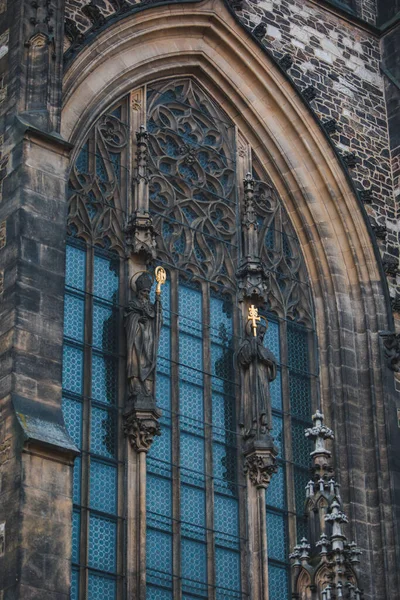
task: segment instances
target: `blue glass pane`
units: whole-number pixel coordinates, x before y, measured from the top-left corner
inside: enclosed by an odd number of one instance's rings
[[[118,303],[119,273],[119,263],[118,259],[110,259],[99,256],[94,256],[94,287],[93,291],[94,295],[113,303]]]
[[[72,569],[71,576],[71,587],[70,600],[79,600],[79,571],[76,569]]]
[[[215,555],[216,563],[216,583],[217,587],[224,588],[226,595],[224,596],[224,590],[217,590],[217,597],[221,600],[224,598],[236,597],[229,595],[229,590],[240,591],[241,582],[240,573],[240,554],[232,550],[216,547]]]
[[[200,289],[194,289],[185,285],[179,284],[179,328],[180,332],[187,332],[193,335],[202,336],[202,297]]]
[[[307,539],[309,539],[308,525],[306,519],[304,519],[297,517],[296,520],[296,524],[297,540],[301,540],[305,537]]]
[[[304,470],[295,468],[294,471],[295,498],[296,508],[296,513],[303,516],[306,497],[306,491],[305,489],[307,484],[310,479],[310,475],[309,471]]]
[[[221,298],[211,295],[210,300],[210,336],[212,342],[228,346],[231,341],[233,328],[232,321],[232,315],[233,309],[231,299],[228,297]]]
[[[232,382],[234,378],[234,366],[233,353],[230,348],[214,344],[211,344],[211,354],[212,372],[213,376],[222,379]],[[219,385],[221,390],[225,390],[224,382],[220,382]],[[215,385],[218,385],[218,381],[214,381]]]
[[[214,527],[216,532],[216,543],[220,545],[234,547],[238,546],[239,530],[239,518],[238,501],[233,498],[216,494],[215,493],[214,502],[214,515],[215,523]]]
[[[283,422],[282,418],[275,415],[272,416],[272,435],[274,439],[274,442],[279,451],[278,454],[280,457],[284,457],[284,439],[283,426]]]
[[[268,552],[268,556],[285,562],[287,561],[288,553],[287,542],[286,525],[285,518],[283,515],[267,511],[267,530]]]
[[[280,347],[279,328],[279,324],[276,322],[268,319],[268,326],[266,334],[264,340],[264,346],[270,349],[279,363],[280,361]]]
[[[277,373],[276,379],[270,383],[271,404],[272,408],[282,411],[283,410],[282,405],[282,400],[281,377],[281,373],[279,370]]]
[[[75,510],[74,509],[72,519],[72,563],[79,563],[80,541],[80,512]]]
[[[66,294],[64,300],[64,336],[78,341],[83,342],[84,332],[84,300],[81,298],[70,294]]]
[[[93,354],[92,361],[92,398],[97,401],[112,404],[116,404],[117,388],[117,361],[110,357]]]
[[[83,370],[83,352],[79,349],[68,345],[64,345],[63,354],[63,375],[62,384],[64,389],[77,394],[82,394]]]
[[[81,447],[82,435],[82,403],[78,401],[73,400],[69,398],[62,398],[62,409],[66,428],[69,434],[76,445],[79,449]]]
[[[172,591],[155,587],[150,585],[148,585],[146,591],[146,596],[147,600],[173,600]]]
[[[310,466],[310,454],[313,449],[313,444],[309,439],[305,437],[305,425],[292,420],[292,445],[293,459],[295,463],[306,468]]]
[[[86,251],[70,245],[66,245],[66,286],[83,291],[85,290],[86,257]]]
[[[147,517],[148,526],[167,531],[172,531],[172,523],[171,519],[172,513],[172,483],[170,479],[153,475],[149,473],[147,477],[146,502],[148,512]]]
[[[284,509],[286,505],[286,496],[285,491],[286,487],[285,482],[285,466],[279,463],[277,472],[273,474],[269,485],[266,492],[266,500],[267,504],[275,507]]]
[[[117,467],[92,459],[90,465],[90,508],[106,513],[115,514],[117,507]]]
[[[288,363],[289,367],[297,370],[298,371],[309,372],[308,347],[308,334],[306,330],[294,324],[288,323],[287,332],[288,356]]]
[[[214,442],[213,447],[213,467],[214,483],[215,489],[226,494],[235,495],[236,491],[236,487],[234,482],[236,482],[236,448]]]
[[[170,586],[172,582],[172,535],[152,528],[147,528],[147,544],[146,553],[148,576],[149,583]]]
[[[98,303],[94,303],[93,310],[93,345],[94,347],[103,351],[115,352],[117,348],[117,335],[116,313],[112,309]]]
[[[148,468],[153,472],[166,476],[170,476],[171,472],[171,428],[164,425],[162,428],[162,435],[155,437],[148,456]]]
[[[269,564],[268,570],[269,580],[269,595],[271,599],[278,599],[286,600],[289,596],[289,586],[288,573],[287,569],[279,567]]]
[[[107,172],[104,161],[101,156],[98,153],[96,156],[96,174],[99,179],[104,182],[107,181],[108,177]]]
[[[179,359],[180,363],[201,371],[203,364],[203,356],[202,339],[180,332],[179,339]],[[197,380],[199,376],[194,372],[191,376],[191,381],[194,376]],[[190,371],[187,368],[185,372]]]
[[[96,407],[92,407],[91,416],[91,427],[90,448],[92,453],[107,457],[108,458],[114,458],[116,453],[116,416],[114,411],[104,410]]]
[[[312,411],[311,406],[311,389],[309,377],[292,372],[290,372],[289,379],[289,385],[290,401],[292,413],[306,420],[309,420]]]
[[[197,539],[201,539],[205,538],[205,529],[206,524],[205,519],[205,490],[193,486],[183,485],[181,487],[181,509],[182,533],[191,537],[196,537]]]
[[[192,540],[182,538],[181,550],[182,556],[182,582],[183,590],[187,592],[197,593],[203,596],[207,597],[207,548],[206,544]]]
[[[158,372],[157,374],[156,387],[157,406],[159,406],[163,411],[163,416],[166,420],[170,418],[171,402],[170,394],[171,395],[170,389],[171,383],[169,377]]]
[[[114,572],[116,568],[116,548],[117,526],[115,521],[107,518],[98,516],[91,514],[89,520],[89,556],[88,560],[89,566],[107,572]]]
[[[77,457],[74,462],[73,473],[73,504],[80,504],[81,496],[81,458]]]
[[[116,600],[116,581],[113,579],[108,577],[104,577],[93,573],[89,573],[88,584],[88,600]]]
[[[181,433],[180,440],[180,452],[181,474],[182,480],[190,482],[200,482],[204,481],[204,476],[200,474],[204,474],[204,462],[205,458],[204,453],[204,439],[196,436],[184,433]]]
[[[166,359],[170,359],[170,329],[164,325],[161,330],[160,338],[159,343],[158,356]]]
[[[203,428],[204,415],[203,394],[203,388],[180,380],[179,387],[180,411],[181,417],[180,421],[181,425],[186,431],[190,431],[201,435]]]
[[[223,443],[227,440],[227,434],[226,430],[233,432],[233,418],[234,398],[226,395],[214,392],[212,394],[212,413],[213,435],[214,440]],[[232,435],[233,434],[228,434],[228,440]]]
[[[87,141],[82,148],[82,149],[78,155],[78,156],[75,163],[76,168],[79,172],[88,173],[88,167],[89,169],[88,161],[89,157],[88,152],[88,147],[89,145]]]

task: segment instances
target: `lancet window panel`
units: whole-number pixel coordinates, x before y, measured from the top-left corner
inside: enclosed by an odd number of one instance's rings
[[[126,215],[127,203],[129,117],[126,100],[100,118],[79,150],[71,172],[69,187],[68,239],[66,249],[66,281],[64,309],[63,410],[66,427],[81,453],[75,460],[73,476],[72,568],[71,587],[71,600],[96,600],[100,597],[110,600],[124,596],[124,541],[125,537],[124,506],[124,441],[121,434],[124,367],[124,348],[121,342],[121,328],[125,295],[124,282],[124,261],[120,258],[123,246],[122,227]]]

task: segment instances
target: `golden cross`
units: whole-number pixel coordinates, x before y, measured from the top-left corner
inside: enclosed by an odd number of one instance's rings
[[[253,305],[252,304],[249,308],[248,317],[248,321],[251,321],[252,325],[252,328],[254,337],[258,336],[257,335],[257,322],[261,321],[261,317],[258,316],[258,309]]]
[[[166,281],[166,272],[164,268],[160,266],[157,266],[155,270],[155,278],[157,283],[156,290],[156,294],[159,296],[161,293],[161,287]]]

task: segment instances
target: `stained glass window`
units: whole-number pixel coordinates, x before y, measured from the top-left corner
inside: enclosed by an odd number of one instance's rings
[[[156,402],[161,410],[161,436],[156,436],[147,457],[146,509],[146,597],[151,600],[199,599],[242,600],[248,599],[246,511],[241,432],[238,422],[240,395],[235,352],[242,337],[236,272],[240,258],[241,197],[239,177],[243,155],[237,151],[238,135],[235,125],[195,80],[185,78],[154,83],[142,89],[143,110],[147,114],[150,213],[158,235],[157,261],[167,268],[168,280],[162,291],[163,319],[157,366]],[[72,600],[124,599],[127,542],[124,520],[128,499],[124,490],[126,441],[122,429],[124,404],[126,400],[125,343],[123,335],[123,312],[128,300],[128,276],[125,268],[124,223],[134,208],[131,196],[135,130],[128,96],[98,119],[78,152],[70,176],[64,331],[63,410],[67,429],[82,454],[75,461],[73,480],[72,560]],[[315,401],[316,383],[312,302],[301,250],[289,218],[264,170],[250,150],[255,186],[254,201],[259,231],[259,253],[269,276],[269,296],[264,312],[269,324],[265,342],[278,361],[278,374],[271,386],[273,433],[279,451],[277,468],[266,494],[270,598],[290,599],[288,554],[295,541],[295,530],[301,538],[306,530],[303,508],[310,450],[304,436]]]

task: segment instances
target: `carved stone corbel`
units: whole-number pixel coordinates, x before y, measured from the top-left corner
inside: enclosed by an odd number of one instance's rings
[[[161,430],[159,420],[161,415],[161,411],[155,408],[154,410],[144,411],[140,411],[132,410],[124,416],[124,423],[123,427],[124,433],[127,436],[132,447],[138,453],[143,452],[147,453],[152,445],[155,436],[161,436]]]
[[[267,488],[270,482],[272,475],[277,472],[276,458],[277,454],[276,449],[270,448],[272,449],[258,449],[251,453],[246,455],[244,463],[244,472],[248,475],[251,482],[256,488]]]

